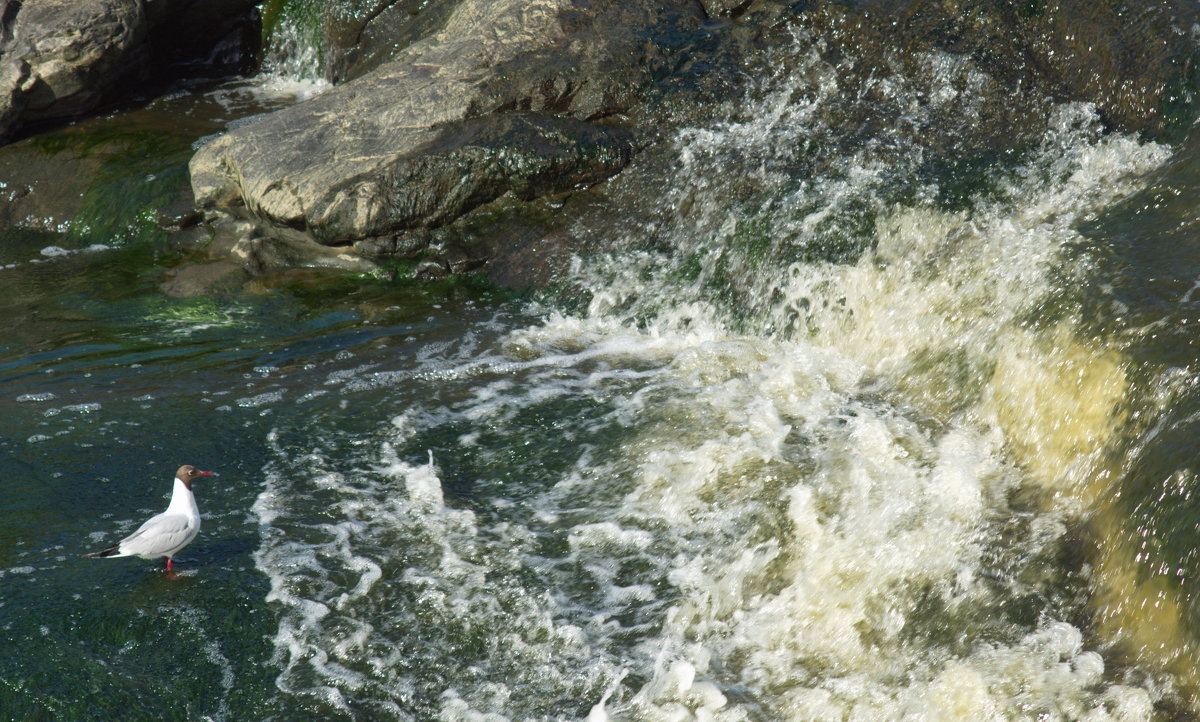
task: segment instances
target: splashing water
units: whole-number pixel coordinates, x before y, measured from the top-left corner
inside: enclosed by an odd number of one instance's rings
[[[275,19],[266,42],[262,68],[253,87],[268,97],[290,97],[302,101],[319,94],[331,87],[323,63],[321,21],[325,3],[302,2],[275,2],[273,9]]]
[[[254,510],[263,529],[255,564],[268,576],[280,621],[274,640],[281,692],[329,715],[428,719],[1149,719],[1172,684],[1154,670],[1116,666],[1087,628],[1090,580],[1083,565],[1069,558],[1079,519],[1111,483],[1102,460],[1129,392],[1128,362],[1102,340],[1082,334],[1077,299],[1094,267],[1078,225],[1140,187],[1142,176],[1164,162],[1168,149],[1101,131],[1091,107],[1061,105],[1018,165],[996,167],[967,203],[949,203],[918,172],[928,158],[899,131],[847,154],[826,117],[838,89],[837,71],[813,56],[798,80],[781,80],[741,119],[677,134],[678,182],[661,200],[660,243],[615,238],[612,252],[575,263],[574,280],[586,303],[545,302],[527,324],[500,317],[481,337],[432,349],[405,371],[354,370],[326,380],[356,425],[335,414],[271,433],[274,458]],[[945,80],[966,73],[942,55],[929,57],[935,112],[973,107],[969,90]],[[896,98],[912,90],[885,79]]]

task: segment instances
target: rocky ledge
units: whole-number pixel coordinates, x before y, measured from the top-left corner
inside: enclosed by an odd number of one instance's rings
[[[768,48],[808,33],[828,56],[850,58],[867,78],[882,68],[917,64],[920,53],[956,53],[995,86],[992,118],[965,139],[959,130],[927,140],[965,154],[1004,146],[1046,118],[1050,100],[1075,99],[1093,102],[1112,128],[1162,135],[1174,106],[1188,105],[1187,88],[1196,86],[1195,42],[1173,31],[1197,13],[1181,3],[1159,3],[1135,13],[1079,0],[1050,1],[1016,9],[1011,3],[923,0],[895,3],[699,0],[443,0],[391,19],[395,52],[381,53],[387,32],[362,26],[327,30],[329,37],[371,39],[372,48],[348,52],[335,74],[361,73],[314,99],[230,131],[201,148],[190,163],[195,200],[212,218],[235,217],[240,236],[215,245],[258,273],[294,263],[361,270],[388,256],[424,259],[423,272],[492,266],[510,269],[530,244],[569,252],[572,205],[543,214],[546,201],[601,183],[626,168],[634,154],[657,142],[672,124],[700,120],[737,93],[748,68],[769,62]],[[478,233],[467,243],[453,230],[461,219],[484,207],[494,215],[497,200],[543,201],[532,214],[541,218],[514,243],[512,229]],[[418,33],[420,11],[437,16]],[[868,112],[847,122],[877,123]],[[392,2],[374,16],[405,5]]]
[[[166,288],[173,293],[200,293],[215,279],[308,267],[429,275],[484,270],[503,283],[540,283],[553,277],[556,260],[580,249],[575,220],[587,216],[595,237],[597,218],[633,218],[638,211],[612,205],[655,193],[655,179],[670,171],[668,139],[672,128],[738,116],[730,102],[744,94],[750,78],[789,73],[800,52],[778,53],[772,49],[805,43],[829,61],[849,66],[836,110],[845,125],[871,135],[873,126],[905,117],[870,79],[890,73],[919,78],[932,56],[952,56],[961,80],[979,99],[971,127],[921,127],[921,145],[956,162],[1003,151],[1041,132],[1053,102],[1075,100],[1091,102],[1109,128],[1168,138],[1195,118],[1200,70],[1192,29],[1200,20],[1195,3],[1161,0],[1131,8],[1086,0],[1048,0],[1017,4],[999,0],[909,0],[887,3],[858,0],[340,0],[318,26],[332,88],[310,100],[237,123],[199,147],[190,161],[191,193],[203,224],[187,232],[195,252]],[[164,68],[230,69],[254,56],[259,8],[249,0],[0,0],[0,133],[24,133],[46,122],[95,111],[128,94]],[[289,0],[260,3],[264,25],[278,24]]]
[[[699,6],[687,0],[649,4],[616,0],[583,3],[570,0],[464,0],[457,2],[439,29],[397,52],[391,60],[311,100],[232,130],[199,149],[190,165],[195,200],[203,208],[249,220],[252,235],[231,244],[232,253],[257,270],[270,270],[279,261],[278,246],[287,245],[294,254],[307,243],[313,264],[361,269],[363,259],[392,254],[429,256],[429,232],[503,196],[529,201],[594,185],[623,170],[646,135],[629,117],[643,106],[656,79],[671,73],[673,49],[655,40],[694,32],[706,16]]]
[[[144,84],[183,73],[186,66],[200,66],[207,72],[232,70],[246,65],[257,49],[257,12],[255,0],[0,0],[0,139],[12,138],[18,131],[50,122],[74,118],[140,93]]]

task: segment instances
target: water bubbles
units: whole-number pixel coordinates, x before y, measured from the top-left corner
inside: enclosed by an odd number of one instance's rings
[[[284,391],[268,391],[249,397],[240,398],[235,400],[236,405],[241,408],[256,408],[268,405],[273,405],[282,401],[284,397]]]
[[[52,400],[56,398],[56,394],[49,392],[43,392],[41,393],[35,393],[23,394],[16,397],[16,401],[19,403],[39,403]]]

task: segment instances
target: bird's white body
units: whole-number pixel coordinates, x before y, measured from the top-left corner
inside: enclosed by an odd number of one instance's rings
[[[175,478],[170,503],[165,511],[150,518],[133,533],[117,544],[118,550],[113,556],[136,556],[149,559],[164,557],[172,557],[196,538],[200,529],[200,515],[194,494],[180,478]]]

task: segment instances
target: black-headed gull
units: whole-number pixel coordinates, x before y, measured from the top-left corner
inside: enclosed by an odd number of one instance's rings
[[[196,538],[200,528],[200,515],[191,484],[198,478],[217,475],[213,472],[199,470],[190,465],[183,465],[176,473],[171,499],[165,511],[150,518],[133,533],[115,545],[84,556],[96,558],[135,556],[148,559],[167,557],[167,571],[172,570],[172,557]]]

